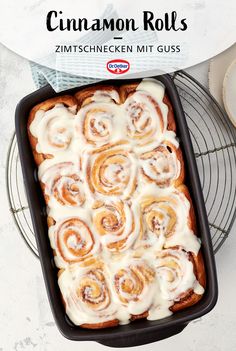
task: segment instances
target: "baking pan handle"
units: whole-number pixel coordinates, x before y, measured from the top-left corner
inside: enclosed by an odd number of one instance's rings
[[[129,347],[142,345],[150,343],[164,339],[175,335],[179,333],[186,327],[188,323],[184,324],[182,324],[178,326],[175,326],[171,328],[170,327],[160,330],[157,332],[145,332],[145,334],[141,333],[141,334],[137,332],[135,335],[132,335],[124,337],[114,338],[112,336],[111,340],[107,340],[97,341],[101,344],[111,347],[118,347],[116,348],[125,347]]]

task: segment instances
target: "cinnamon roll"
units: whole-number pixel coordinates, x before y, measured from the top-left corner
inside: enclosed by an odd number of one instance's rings
[[[64,150],[67,150],[72,140],[74,133],[74,119],[77,107],[77,100],[73,97],[65,95],[60,97],[55,97],[37,105],[31,110],[28,122],[28,131],[29,137],[33,150],[35,160],[38,165],[42,163],[45,158],[53,157],[53,155]]]
[[[139,236],[141,239],[142,232],[141,223],[138,219],[135,219],[135,213],[137,213],[137,210],[134,205],[123,201],[118,201],[114,202],[110,201],[101,204],[95,209],[93,217],[94,225],[97,231],[100,236],[101,241],[104,247],[113,252],[122,252],[132,247],[132,246]]]
[[[201,271],[204,271],[202,259],[199,255],[198,257],[177,247],[176,248],[166,249],[157,253],[155,263],[154,263],[157,276],[160,287],[161,295],[165,300],[171,301],[174,303],[170,308],[171,311],[176,311],[194,304],[199,300],[204,292],[205,284],[205,279],[203,279],[203,275],[198,276],[199,267],[201,264]]]
[[[85,260],[95,255],[99,252],[100,247],[99,243],[94,234],[86,223],[78,217],[73,217],[57,222],[49,228],[49,234],[51,245],[54,250],[55,254],[55,262],[58,268],[63,268],[69,264],[71,264]]]
[[[128,148],[126,144],[118,143],[120,144],[108,145],[102,148],[97,149],[90,153],[87,162],[86,173],[87,171],[87,182],[92,193],[98,196],[118,196],[124,199],[128,199],[133,193],[136,188],[137,182],[137,162],[134,153]]]
[[[125,105],[126,112],[128,116],[127,127],[127,134],[129,138],[136,140],[138,144],[143,145],[153,142],[155,139],[155,137],[159,137],[164,130],[164,122],[163,117],[158,105],[154,99],[146,94],[137,92],[132,95],[126,100]]]
[[[153,182],[159,187],[164,187],[177,186],[183,183],[184,179],[184,166],[182,154],[181,150],[168,141],[165,141],[153,150],[145,153],[140,156],[141,172],[146,182]]]
[[[83,183],[80,175],[79,168],[72,162],[61,162],[52,165],[46,168],[45,162],[39,169],[39,178],[42,184],[44,192],[46,202],[49,206],[50,201],[55,200],[60,204],[64,206],[82,206],[85,201],[85,195],[83,187]]]
[[[66,268],[59,276],[58,282],[65,305],[67,314],[75,325],[80,325],[81,327],[94,329],[115,326],[120,322],[116,318],[117,306],[113,303],[109,287],[102,263],[96,262],[95,264],[87,266],[79,265],[73,265]]]
[[[98,89],[91,87],[89,89],[83,90],[77,93],[76,96],[81,106],[80,110],[78,112],[76,120],[76,128],[79,138],[83,140],[88,146],[98,147],[114,141],[118,141],[121,139],[123,126],[125,120],[120,103],[120,99],[118,91],[113,87],[103,86],[99,86]]]
[[[170,189],[152,195],[144,197],[141,201],[141,205],[143,220],[144,235],[142,244],[146,247],[155,247],[158,249],[166,248],[178,245],[182,247],[187,251],[190,251],[194,253],[198,253],[200,246],[200,242],[194,233],[196,229],[195,224],[195,218],[190,197],[186,186],[182,185],[174,189]]]
[[[154,269],[149,266],[145,261],[138,259],[133,258],[130,263],[124,267],[121,267],[114,275],[113,282],[115,291],[120,302],[127,307],[127,309],[131,315],[136,316],[132,319],[142,318],[148,315],[148,310],[152,304],[154,295],[156,291],[155,288],[155,273]]]
[[[139,262],[138,260],[134,263],[125,268],[120,269],[114,276],[114,286],[119,298],[122,302],[126,304],[132,301],[138,301],[140,296],[142,295],[144,291],[147,287],[147,284],[154,282],[155,273],[152,269],[142,262]]]
[[[121,88],[121,95],[124,102],[124,106],[127,116],[127,136],[139,146],[144,146],[148,144],[158,144],[163,138],[163,133],[167,130],[175,131],[176,128],[173,116],[173,110],[168,109],[169,103],[168,98],[165,99],[164,88],[160,85],[157,86],[154,82],[148,82],[145,86],[145,81],[144,81],[138,85],[136,84],[126,85]]]
[[[79,137],[83,139],[87,143],[94,146],[101,146],[111,141],[113,137],[113,133],[115,132],[115,126],[117,118],[119,118],[119,110],[115,104],[100,102],[91,102],[80,109],[77,115],[77,119],[76,126]]]

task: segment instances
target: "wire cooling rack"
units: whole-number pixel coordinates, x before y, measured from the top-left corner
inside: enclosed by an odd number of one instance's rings
[[[236,216],[236,131],[229,121],[227,117],[218,104],[205,88],[199,84],[196,80],[185,72],[181,71],[174,74],[172,77],[177,87],[185,113],[192,141],[200,177],[205,202],[207,211],[214,251],[217,252],[227,237],[230,231]],[[20,233],[33,253],[38,256],[37,248],[25,192],[15,134],[10,144],[7,163],[7,189],[9,198],[10,208]]]

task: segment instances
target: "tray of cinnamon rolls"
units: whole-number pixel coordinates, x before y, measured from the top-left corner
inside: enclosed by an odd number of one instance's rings
[[[214,307],[217,299],[217,284],[214,259],[210,238],[208,222],[192,146],[184,114],[177,91],[170,76],[165,75],[157,77],[133,80],[106,81],[57,94],[48,85],[22,99],[16,108],[16,132],[26,191],[37,241],[47,292],[56,323],[64,336],[73,340],[93,340],[106,345],[118,347],[139,345],[162,339],[180,332],[190,321],[207,313]]]

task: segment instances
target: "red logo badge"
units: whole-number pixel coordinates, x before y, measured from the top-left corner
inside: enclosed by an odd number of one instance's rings
[[[123,74],[127,72],[130,68],[130,63],[128,61],[120,59],[116,59],[114,60],[108,61],[106,66],[108,71],[113,74]]]

